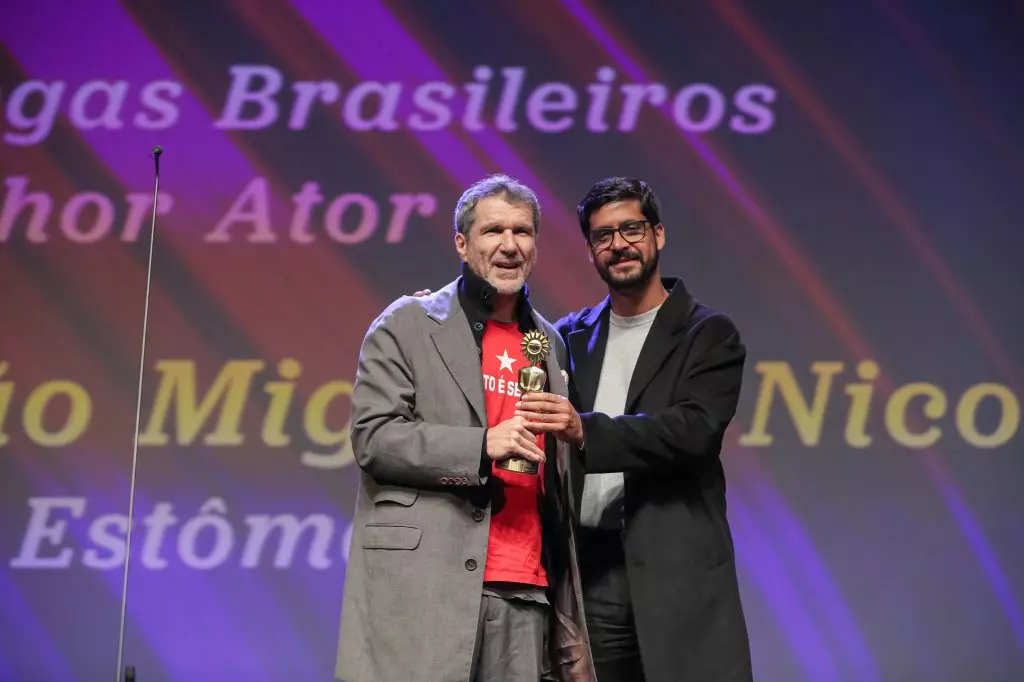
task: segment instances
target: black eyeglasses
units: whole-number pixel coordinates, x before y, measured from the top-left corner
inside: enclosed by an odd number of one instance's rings
[[[616,233],[620,234],[625,241],[632,244],[641,241],[645,237],[647,226],[651,223],[646,220],[635,220],[622,223],[618,228],[600,228],[592,230],[587,234],[587,239],[591,247],[596,250],[603,250],[609,248],[613,242]]]

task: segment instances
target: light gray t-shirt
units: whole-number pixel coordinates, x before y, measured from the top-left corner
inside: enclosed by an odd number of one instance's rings
[[[624,414],[627,393],[636,363],[648,333],[661,306],[641,314],[630,317],[620,317],[611,311],[608,339],[593,410],[614,417]],[[622,529],[623,476],[621,472],[620,473],[590,474],[585,475],[581,507],[581,525],[593,528]]]

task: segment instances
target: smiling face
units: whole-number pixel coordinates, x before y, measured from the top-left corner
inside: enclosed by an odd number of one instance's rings
[[[483,278],[496,288],[499,294],[509,295],[517,293],[522,289],[532,270],[536,256],[535,250],[536,230],[531,207],[525,203],[509,203],[504,196],[490,196],[476,203],[474,219],[466,235],[459,233],[455,238],[457,251],[460,257],[474,273]]]
[[[641,289],[657,275],[659,255],[665,243],[664,228],[661,224],[651,225],[642,212],[640,201],[632,199],[607,203],[591,214],[588,241],[591,258],[599,274],[610,288],[620,291]]]

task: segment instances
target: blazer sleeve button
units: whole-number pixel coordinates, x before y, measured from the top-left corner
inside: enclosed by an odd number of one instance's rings
[[[474,571],[477,567],[477,562],[473,559],[469,559],[465,561],[465,567],[467,571]]]

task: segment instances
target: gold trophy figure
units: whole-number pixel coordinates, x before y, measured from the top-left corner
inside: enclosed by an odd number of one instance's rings
[[[539,330],[533,330],[525,334],[521,344],[521,351],[529,364],[518,371],[518,385],[521,393],[543,391],[546,383],[547,373],[540,365],[545,361],[550,351],[550,345],[548,337]],[[497,463],[496,466],[506,471],[536,475],[539,469],[539,463],[518,457],[511,457]]]

